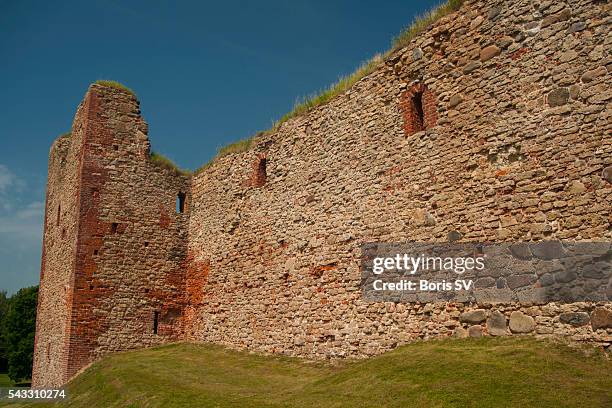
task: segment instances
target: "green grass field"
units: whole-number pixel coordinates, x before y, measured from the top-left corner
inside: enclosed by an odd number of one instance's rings
[[[67,407],[401,407],[612,407],[612,363],[601,352],[570,349],[566,346],[527,338],[482,338],[414,343],[370,360],[345,361],[335,365],[282,357],[257,355],[233,351],[210,345],[177,344],[114,355],[95,364],[68,386],[71,397]]]

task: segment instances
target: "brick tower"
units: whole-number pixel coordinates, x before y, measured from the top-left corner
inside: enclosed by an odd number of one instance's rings
[[[162,167],[151,160],[147,125],[140,116],[139,101],[127,90],[95,84],[90,87],[76,113],[71,132],[55,141],[50,152],[37,323],[32,381],[34,386],[59,386],[66,382],[83,367],[99,356],[109,352],[157,344],[179,338],[183,330],[181,317],[184,306],[184,264],[186,255],[188,210],[190,197],[189,178],[174,170]]]

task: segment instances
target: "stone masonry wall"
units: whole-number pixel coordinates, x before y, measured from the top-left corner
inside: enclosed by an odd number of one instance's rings
[[[257,137],[252,150],[223,157],[190,178],[152,162],[146,128],[135,96],[115,88],[92,85],[77,112],[71,137],[58,140],[51,149],[33,382],[35,386],[62,385],[85,365],[106,353],[178,340],[208,341],[233,347],[317,358],[375,355],[412,340],[456,336],[528,334],[563,336],[608,347],[612,342],[612,307],[609,302],[560,304],[495,304],[366,302],[360,291],[360,245],[371,242],[446,241],[510,242],[552,239],[611,241],[612,164],[611,115],[610,3],[599,1],[466,0],[460,10],[436,22],[404,48],[393,53],[371,74],[328,103],[282,124],[277,131]],[[179,194],[186,194],[186,211],[178,214],[174,205]]]
[[[46,317],[37,319],[35,342],[35,352],[33,356],[33,383],[62,384],[65,380],[64,374],[68,363],[68,338],[72,293],[71,280],[73,276],[78,214],[77,209],[78,172],[80,151],[76,147],[79,142],[72,142],[83,137],[79,126],[84,107],[80,106],[76,115],[73,137],[63,137],[55,141],[51,149],[48,167],[49,179],[47,186],[46,205],[39,293],[38,298],[37,315]]]
[[[374,355],[411,340],[450,336],[505,335],[515,333],[568,336],[577,341],[593,341],[607,347],[612,340],[612,309],[609,303],[471,305],[458,303],[415,304],[367,303],[360,292],[359,245],[368,242],[439,241],[528,241],[550,239],[611,240],[612,150],[610,112],[610,3],[597,1],[486,1],[467,1],[458,12],[441,19],[408,46],[392,55],[380,68],[328,104],[283,124],[277,133],[258,138],[255,150],[222,158],[192,179],[193,206],[190,222],[191,292],[200,293],[189,306],[190,328],[188,338],[242,348],[319,358]],[[265,183],[258,185],[251,182],[262,156],[266,165]]]

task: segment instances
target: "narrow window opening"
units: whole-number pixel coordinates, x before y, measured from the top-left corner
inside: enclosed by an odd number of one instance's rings
[[[255,186],[259,187],[263,186],[266,182],[267,178],[267,159],[264,157],[260,157],[256,165],[254,177],[254,182]]]
[[[414,107],[415,117],[414,119],[415,123],[415,129],[418,131],[424,129],[424,118],[423,103],[422,99],[423,93],[421,92],[416,92],[412,98],[412,102]]]
[[[144,247],[148,247],[149,246],[149,242],[147,241],[144,242]]]
[[[113,234],[117,232],[118,227],[118,223],[112,223],[111,227],[111,231]]]
[[[154,314],[153,328],[153,332],[154,334],[158,334],[158,329],[159,313],[160,313],[159,311],[155,311]]]
[[[145,293],[147,293],[148,294],[150,290],[148,289],[150,288],[145,288]]]
[[[119,148],[118,145],[113,145],[114,150],[117,151],[118,151]]]
[[[56,225],[59,226],[61,218],[61,204],[58,205],[58,206],[56,222]]]
[[[185,207],[185,202],[186,194],[182,192],[179,192],[177,196],[176,205],[176,212],[179,213],[184,213]]]
[[[91,284],[89,287],[90,290],[93,290],[94,288],[93,284],[92,286]]]
[[[99,252],[97,249],[93,251],[94,256],[97,256]]]
[[[259,161],[258,168],[258,172],[259,178],[263,180],[264,184],[265,183],[267,176],[267,172],[266,165],[267,167],[267,162],[266,158],[261,158]]]

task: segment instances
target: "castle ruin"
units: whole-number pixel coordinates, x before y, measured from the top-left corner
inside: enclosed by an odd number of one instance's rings
[[[389,55],[375,71],[329,102],[283,123],[277,130],[257,137],[250,151],[223,156],[192,176],[159,166],[151,160],[147,126],[140,114],[139,101],[129,92],[94,84],[89,88],[73,122],[71,136],[56,139],[50,153],[33,377],[33,386],[60,386],[91,362],[108,353],[182,340],[215,343],[234,348],[315,358],[360,357],[374,355],[415,340],[452,336],[528,334],[565,337],[608,347],[612,342],[612,307],[609,302],[531,305],[518,303],[498,304],[365,302],[360,292],[359,245],[369,242],[448,241],[450,234],[463,241],[611,240],[612,236],[612,120],[610,2],[593,0],[537,1],[472,0],[438,21],[404,48]],[[511,319],[521,319],[523,330],[512,330]]]

